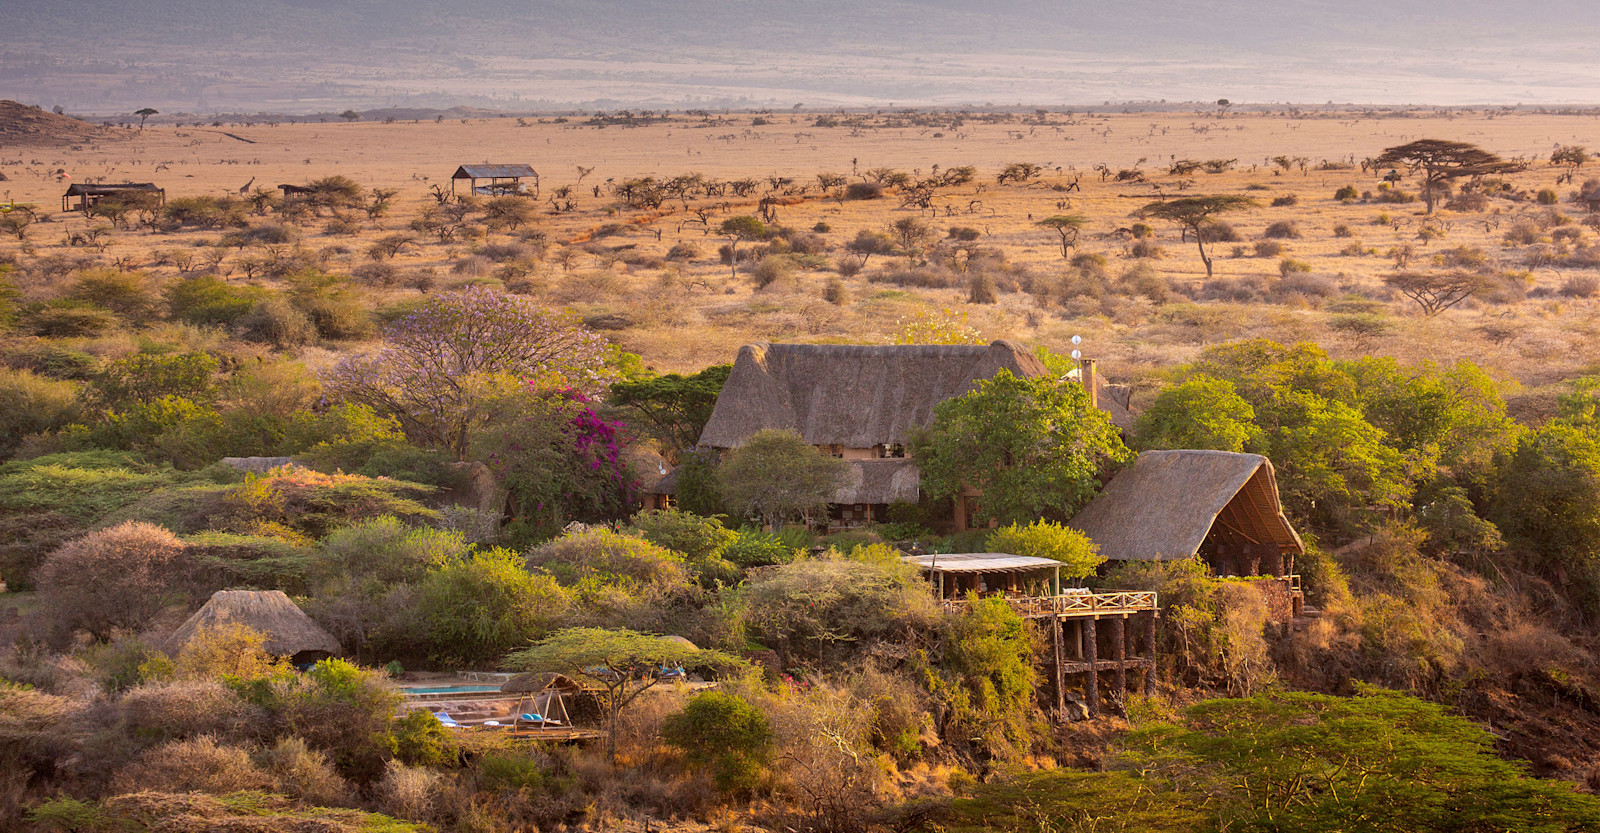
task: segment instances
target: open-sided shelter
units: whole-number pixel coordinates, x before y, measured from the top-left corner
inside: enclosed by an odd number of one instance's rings
[[[87,214],[97,202],[107,198],[121,198],[143,205],[148,204],[151,208],[163,206],[165,202],[165,190],[152,183],[73,183],[65,192],[62,199],[62,211],[79,210]],[[71,206],[71,202],[75,197],[78,201],[77,207]]]
[[[215,593],[205,604],[180,626],[167,643],[168,651],[175,654],[202,630],[230,623],[242,624],[263,634],[266,638],[263,648],[271,654],[288,657],[296,666],[311,663],[343,653],[337,640],[302,611],[281,591],[222,590]]]
[[[451,177],[451,186],[453,195],[458,180],[469,180],[469,193],[484,195],[496,195],[522,192],[522,178],[537,178],[539,174],[528,164],[516,163],[514,164],[471,164],[459,166]],[[479,179],[487,180],[488,184],[480,188],[478,184]]]

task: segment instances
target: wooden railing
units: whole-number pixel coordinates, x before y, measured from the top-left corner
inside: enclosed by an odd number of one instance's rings
[[[1070,617],[1104,615],[1158,609],[1157,593],[1153,591],[1112,591],[1100,593],[1068,593],[1051,596],[996,597],[1003,598],[1023,618],[1038,618],[1052,616],[1066,616]],[[964,598],[941,600],[947,610],[957,612],[965,610],[970,602]]]

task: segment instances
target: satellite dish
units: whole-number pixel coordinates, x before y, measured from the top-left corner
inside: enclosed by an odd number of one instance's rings
[[[1075,349],[1071,351],[1071,357],[1075,360],[1081,359],[1082,355],[1080,350]]]
[[[1073,335],[1070,340],[1071,344],[1077,345],[1082,343],[1082,338],[1078,335]]]

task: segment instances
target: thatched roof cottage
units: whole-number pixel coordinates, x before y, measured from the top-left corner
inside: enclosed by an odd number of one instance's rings
[[[1303,542],[1282,511],[1273,465],[1265,456],[1207,450],[1146,451],[1112,479],[1103,491],[1071,520],[1070,525],[1093,540],[1107,560],[1181,560],[1199,555],[1218,576],[1271,576],[1286,579],[1285,589],[1298,607],[1300,593],[1293,560],[1305,551]]]
[[[1003,369],[1025,379],[1050,373],[1032,351],[1017,342],[1001,340],[988,345],[910,345],[906,346],[755,344],[742,347],[699,440],[700,446],[723,450],[735,448],[761,429],[795,430],[808,443],[849,463],[847,477],[830,510],[830,525],[843,526],[886,521],[889,504],[919,502],[920,473],[905,448],[913,431],[931,422],[937,404],[965,394]],[[646,485],[647,508],[668,504],[675,480],[670,474]],[[1089,362],[1085,364],[1092,391],[1101,388]],[[957,505],[951,525],[962,529],[965,516]],[[1126,408],[1114,405],[1126,420]]]
[[[229,623],[243,624],[265,635],[264,649],[271,654],[289,657],[296,666],[310,663],[343,653],[337,640],[302,611],[281,591],[222,590],[215,593],[205,604],[180,626],[167,643],[167,650],[175,654],[201,630]]]

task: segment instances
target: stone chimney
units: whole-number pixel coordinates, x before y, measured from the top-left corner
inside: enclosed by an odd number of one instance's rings
[[[1099,387],[1095,359],[1082,359],[1080,366],[1080,380],[1088,394],[1091,407],[1098,408],[1098,391]]]

